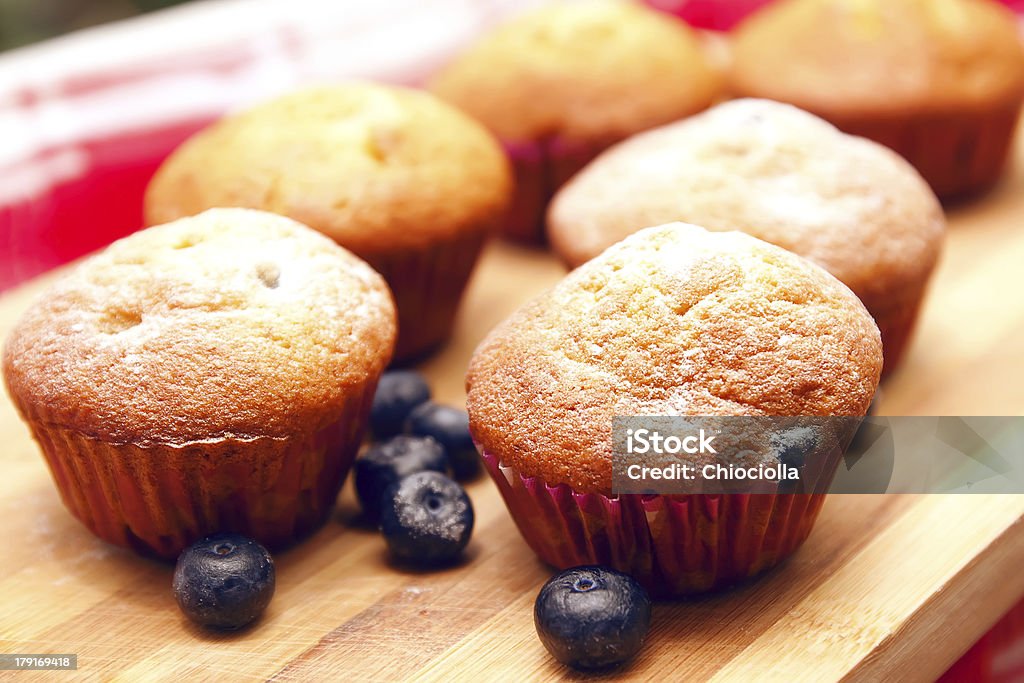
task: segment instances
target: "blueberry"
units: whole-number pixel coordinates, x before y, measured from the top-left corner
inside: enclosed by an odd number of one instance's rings
[[[422,471],[448,472],[448,462],[443,447],[434,439],[427,437],[415,437],[401,435],[371,447],[355,464],[355,488],[366,518],[375,524],[379,519],[382,496],[389,486],[405,476]]]
[[[373,433],[379,440],[401,433],[406,419],[414,408],[430,399],[431,393],[429,386],[423,377],[415,371],[399,370],[386,372],[381,376],[372,404],[370,416],[370,426]]]
[[[584,566],[568,569],[553,577],[543,586],[535,602],[534,621],[540,640],[556,660],[573,668],[584,669],[608,668],[621,664],[635,655],[641,647],[650,625],[651,607],[647,593],[631,576],[600,566]]]
[[[425,471],[406,476],[390,486],[382,499],[380,527],[392,556],[402,562],[425,566],[449,563],[457,558],[468,543],[474,523],[474,514],[470,500],[461,486],[443,474],[431,471]]]
[[[179,606],[185,615],[197,624],[215,629],[232,630],[241,628],[258,618],[268,605],[275,591],[275,570],[273,561],[267,550],[257,542],[242,535],[225,533],[211,536],[197,542],[182,552],[177,561],[173,578],[173,590]]]
[[[438,441],[445,449],[454,478],[461,480],[471,478],[479,471],[479,458],[469,430],[468,414],[463,410],[431,402],[426,402],[415,408],[410,414],[406,423],[406,431],[414,435],[429,436]]]
[[[808,452],[807,446],[798,442],[782,442],[777,447],[775,451],[776,459],[781,463],[798,469],[803,466]]]

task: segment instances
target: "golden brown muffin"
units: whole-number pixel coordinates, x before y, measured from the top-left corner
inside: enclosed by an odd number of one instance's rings
[[[551,242],[559,256],[574,268],[642,227],[676,220],[695,223],[716,231],[740,230],[805,257],[821,265],[856,293],[879,324],[884,345],[886,373],[896,368],[908,340],[930,276],[940,252],[945,222],[939,202],[916,171],[895,153],[871,141],[842,134],[831,125],[793,107],[763,100],[740,100],[724,104],[698,116],[639,135],[607,151],[567,184],[553,201],[548,222]]]
[[[630,573],[658,595],[678,595],[715,589],[757,574],[791,554],[808,535],[822,503],[823,495],[612,495],[612,420],[617,415],[791,415],[864,416],[876,389],[882,365],[881,338],[870,316],[852,292],[821,268],[793,254],[739,232],[713,233],[691,225],[673,224],[639,231],[569,274],[550,291],[527,304],[491,333],[473,355],[466,381],[471,433],[524,538],[543,560],[560,568],[597,562]]]
[[[574,271],[548,293],[528,303],[489,335],[473,355],[466,381],[471,430],[481,447],[525,475],[541,477],[547,484],[568,484],[576,491],[609,493],[611,485],[611,418],[615,415],[865,415],[876,388],[882,364],[879,331],[854,293],[822,269],[789,252],[738,232],[714,233],[695,226],[676,224],[641,230]]]
[[[384,281],[367,264],[319,234],[287,218],[252,210],[219,209],[136,233],[83,262],[36,301],[15,326],[3,350],[3,373],[10,395],[43,451],[67,507],[105,541],[170,558],[205,533],[239,531],[273,546],[284,545],[325,520],[358,447],[378,377],[390,360],[396,334],[394,306]]]
[[[556,188],[603,148],[636,132],[692,114],[707,107],[720,94],[722,77],[708,62],[694,33],[681,21],[632,3],[605,1],[556,4],[525,14],[482,38],[436,76],[430,86],[433,91],[483,122],[506,146],[516,170],[517,198],[506,228],[507,235],[532,242],[543,238],[543,214],[546,203]]]
[[[873,139],[893,148],[909,160],[942,198],[975,192],[994,184],[1003,169],[1024,98],[1024,54],[1014,13],[991,0],[782,0],[758,12],[738,27],[734,39],[732,86],[736,94],[786,101],[827,119],[846,131]]]
[[[146,221],[153,225],[221,206],[256,208],[285,215],[317,229],[370,263],[389,282],[398,308],[400,334],[395,357],[401,360],[419,356],[443,342],[449,335],[461,295],[487,234],[501,221],[512,191],[509,167],[497,143],[478,123],[428,94],[408,89],[370,84],[350,84],[304,90],[226,118],[193,137],[172,154],[155,175],[146,193]]]

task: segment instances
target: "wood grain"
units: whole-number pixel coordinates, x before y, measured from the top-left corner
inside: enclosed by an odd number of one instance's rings
[[[521,541],[490,481],[480,479],[468,487],[479,517],[465,564],[437,573],[411,573],[389,566],[380,537],[357,524],[350,487],[343,493],[336,518],[308,541],[278,556],[279,592],[258,627],[232,636],[210,635],[192,627],[177,613],[170,591],[171,567],[142,559],[93,539],[62,507],[35,447],[5,396],[0,401],[0,466],[0,518],[6,542],[0,561],[0,649],[5,652],[77,652],[80,679],[137,681],[219,677],[228,680],[550,680],[580,677],[554,664],[535,638],[531,603],[549,572]],[[744,681],[769,676],[783,680],[930,680],[942,672],[1024,594],[1023,496],[968,496],[832,496],[816,529],[799,554],[756,582],[717,596],[658,605],[648,646],[618,678]],[[918,330],[903,367],[885,384],[880,408],[883,414],[1024,414],[1024,140],[1012,176],[986,200],[950,209],[950,237]],[[423,366],[441,400],[461,403],[465,362],[486,332],[526,299],[563,275],[556,261],[539,251],[493,244],[475,275],[452,344]],[[0,297],[0,335],[4,336],[21,310],[56,274],[50,274]],[[17,680],[54,679],[56,674],[17,673]]]

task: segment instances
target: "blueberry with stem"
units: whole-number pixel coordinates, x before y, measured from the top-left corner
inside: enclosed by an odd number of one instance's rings
[[[182,552],[177,561],[173,578],[173,591],[178,604],[184,614],[195,623],[208,628],[223,630],[237,630],[253,622],[264,612],[275,591],[275,567],[269,552],[257,542],[239,534],[224,533],[210,536],[197,542]]]
[[[543,586],[535,602],[534,615],[536,629],[543,644],[556,660],[573,668],[587,670],[610,668],[621,664],[633,657],[641,648],[650,625],[651,605],[646,591],[630,576],[602,566],[582,566],[566,570],[553,577]]]

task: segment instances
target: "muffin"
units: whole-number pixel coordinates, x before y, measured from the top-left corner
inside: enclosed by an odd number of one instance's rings
[[[3,374],[10,396],[43,452],[66,507],[99,538],[147,554],[172,559],[191,542],[210,533],[228,531],[246,534],[273,548],[284,546],[325,521],[360,443],[378,377],[390,360],[396,334],[395,310],[385,282],[368,265],[318,233],[286,218],[253,210],[221,209],[135,233],[83,262],[31,305],[12,331],[3,351]]]
[[[716,231],[740,230],[810,259],[826,269],[858,295],[879,326],[884,346],[886,374],[896,368],[907,344],[931,274],[939,256],[944,230],[944,217],[939,202],[916,171],[897,154],[869,140],[846,135],[820,119],[790,106],[762,100],[739,100],[721,105],[696,117],[641,134],[609,150],[576,176],[553,200],[549,218],[550,239],[556,251],[570,267],[578,266],[642,227],[676,220],[695,223]]]
[[[428,94],[402,88],[368,84],[351,84],[302,90],[225,119],[189,139],[163,163],[146,192],[145,209],[147,224],[163,223],[219,206],[254,208],[285,215],[321,231],[381,272],[392,290],[398,311],[399,333],[395,356],[400,362],[418,358],[443,343],[450,335],[458,304],[486,237],[502,220],[512,192],[510,168],[497,142],[478,123]]]
[[[557,4],[526,14],[483,37],[433,78],[430,89],[478,119],[500,139],[513,163],[516,179],[516,195],[504,231],[506,236],[526,242],[542,242],[545,206],[555,190],[602,149],[636,132],[678,119],[708,107],[718,94],[724,77],[709,64],[694,33],[679,20],[630,3],[606,1]]]
[[[741,24],[735,33],[732,85],[735,94],[786,101],[831,121],[846,132],[867,137],[891,147],[911,162],[942,198],[978,193],[996,182],[1004,168],[1024,98],[1024,55],[1015,14],[992,0],[782,0],[763,9]]]
[[[692,225],[674,224],[641,230],[569,274],[553,289],[523,306],[484,340],[471,359],[466,381],[471,431],[486,464],[524,538],[543,561],[560,568],[589,563],[606,564],[631,574],[657,594],[672,596],[717,589],[755,575],[791,554],[807,538],[825,494],[612,495],[612,418],[631,415],[864,416],[877,386],[882,363],[880,334],[861,302],[826,271],[794,254],[741,233],[714,233]]]

